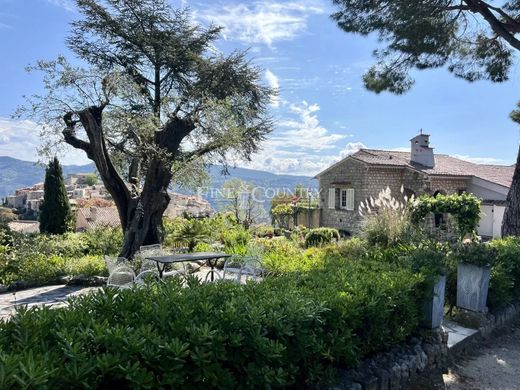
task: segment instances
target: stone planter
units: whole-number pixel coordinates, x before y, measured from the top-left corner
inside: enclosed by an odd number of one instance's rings
[[[471,311],[480,312],[487,312],[487,307],[486,307],[489,284],[491,267],[489,266],[483,267],[461,262],[458,266],[457,275],[457,306]]]
[[[445,293],[446,281],[446,275],[441,275],[443,276],[439,276],[432,288],[432,297],[425,302],[423,306],[422,317],[421,326],[431,329],[435,329],[440,327],[442,323],[444,312]]]

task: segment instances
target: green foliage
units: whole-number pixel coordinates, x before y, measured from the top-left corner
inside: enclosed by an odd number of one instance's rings
[[[14,213],[12,209],[4,207],[0,207],[0,227],[5,226],[10,222],[18,219],[18,216]]]
[[[421,222],[429,213],[440,214],[447,213],[453,216],[457,225],[458,231],[461,238],[468,234],[474,234],[478,226],[480,219],[480,201],[475,195],[464,193],[460,195],[454,194],[448,196],[440,194],[435,197],[426,195],[420,197],[412,204],[412,220],[415,224]]]
[[[377,93],[384,91],[400,94],[409,90],[415,82],[410,75],[413,69],[433,69],[447,65],[447,69],[456,76],[471,81],[486,79],[496,82],[502,82],[506,80],[513,64],[513,52],[520,49],[520,40],[516,37],[518,22],[518,1],[514,0],[497,4],[488,4],[481,2],[477,5],[467,1],[457,3],[447,0],[420,1],[396,0],[376,0],[368,2],[363,0],[333,0],[339,8],[332,16],[340,28],[347,32],[367,35],[375,33],[384,44],[382,48],[375,51],[377,62],[364,76],[365,87]]]
[[[89,276],[106,274],[103,255],[117,255],[122,241],[122,234],[121,229],[105,228],[91,232],[83,233],[69,233],[62,235],[26,235],[13,233],[0,242],[0,284],[8,284],[18,281],[23,281],[30,285],[39,285],[55,281],[60,276],[69,275],[73,276],[82,275]]]
[[[425,243],[417,247],[408,248],[401,259],[407,267],[416,273],[420,273],[436,279],[440,275],[446,275],[447,271],[447,255],[450,248],[446,245],[435,243]]]
[[[496,258],[496,251],[491,245],[487,244],[482,244],[475,242],[470,242],[468,243],[460,243],[454,246],[452,251],[452,255],[455,260],[459,263],[466,263],[471,264],[482,267],[493,266]]]
[[[405,270],[393,270],[381,264],[363,263],[332,264],[305,274],[293,274],[244,285],[229,282],[205,283],[189,280],[190,288],[185,288],[180,280],[157,284],[132,291],[109,289],[74,299],[69,308],[54,309],[40,308],[21,310],[12,320],[0,324],[0,388],[44,387],[53,388],[85,387],[98,388],[185,388],[211,388],[308,387],[331,380],[336,366],[353,367],[363,357],[402,341],[417,330],[421,278]]]
[[[520,299],[520,238],[516,237],[508,237],[506,238],[493,240],[490,244],[496,254],[496,259],[491,271],[490,284],[488,298],[488,304],[490,308],[497,308],[506,305],[516,299]]]
[[[247,246],[251,238],[251,233],[244,228],[239,228],[238,226],[234,229],[222,232],[220,238],[221,242],[224,246],[224,250],[226,253],[241,254],[245,254],[247,251]]]
[[[183,220],[178,231],[175,231],[172,236],[173,241],[176,242],[186,243],[190,252],[192,252],[197,244],[200,242],[204,242],[209,240],[209,234],[207,226],[204,222],[197,219]]]
[[[85,176],[85,184],[89,186],[93,186],[97,184],[98,182],[98,178],[96,174],[94,173],[90,173]]]
[[[268,225],[256,225],[253,231],[253,234],[257,237],[264,238],[269,237],[267,238],[272,238],[274,235],[274,229],[272,226]]]
[[[62,169],[56,156],[49,164],[46,170],[44,186],[44,199],[40,209],[40,232],[51,234],[64,234],[70,227],[72,218],[72,214],[65,185],[63,179]]]
[[[330,243],[334,240],[339,240],[340,238],[339,233],[337,229],[321,227],[321,228],[310,229],[305,236],[305,246],[307,247],[316,246],[320,246],[325,245]]]
[[[96,276],[108,276],[108,270],[107,270],[104,258],[100,256],[85,256],[78,258],[71,258],[66,260],[64,269],[66,275],[82,275],[87,277]]]

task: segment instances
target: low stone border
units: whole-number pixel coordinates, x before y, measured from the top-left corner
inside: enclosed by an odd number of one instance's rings
[[[399,345],[386,352],[379,353],[363,361],[358,368],[339,372],[339,379],[338,384],[331,386],[328,390],[381,390],[406,388],[425,381],[429,382],[427,378],[438,378],[447,368],[448,349],[447,344],[448,334],[443,328],[432,331],[421,339],[412,337],[406,344]]]
[[[504,307],[493,313],[476,313],[464,310],[461,310],[459,314],[454,319],[457,323],[477,330],[477,332],[450,348],[449,353],[451,358],[455,358],[458,356],[469,352],[477,346],[484,339],[489,339],[495,331],[514,322],[520,318],[520,302],[515,302]]]

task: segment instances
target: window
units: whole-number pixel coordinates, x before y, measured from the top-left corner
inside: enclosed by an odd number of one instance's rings
[[[352,211],[354,210],[354,200],[355,190],[353,189],[342,189],[340,195],[340,207],[347,210]]]
[[[329,188],[329,190],[328,205],[329,209],[335,209],[336,207],[336,189],[334,188]]]

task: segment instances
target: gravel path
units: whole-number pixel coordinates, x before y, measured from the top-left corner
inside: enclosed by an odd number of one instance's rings
[[[444,382],[448,390],[468,390],[479,389],[501,390],[520,389],[520,322],[506,328],[498,335],[484,344],[475,353],[463,360],[451,365],[449,374],[444,375]]]

